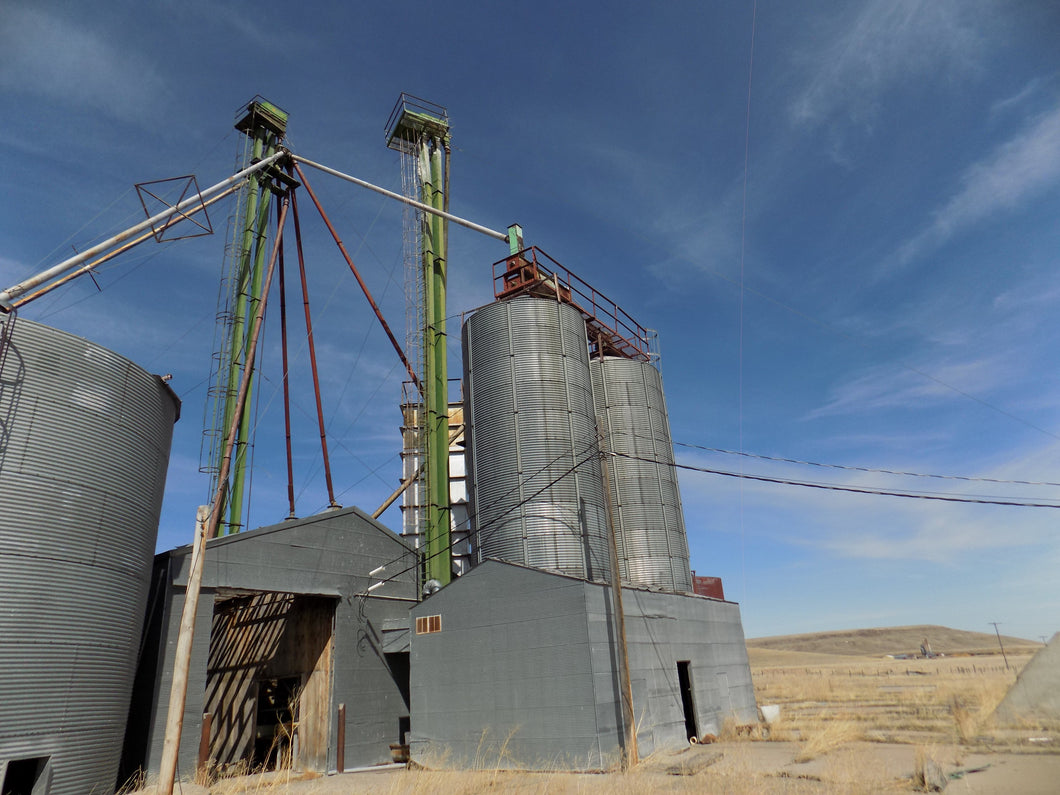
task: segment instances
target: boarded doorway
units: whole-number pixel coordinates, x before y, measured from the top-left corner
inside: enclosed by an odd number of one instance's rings
[[[699,737],[696,716],[692,678],[691,665],[690,661],[677,661],[679,686],[686,730],[686,736],[690,739]]]
[[[257,593],[219,598],[215,605],[208,666],[205,710],[213,715],[213,731],[210,740],[211,762],[222,769],[242,763],[253,768],[293,767],[318,771],[326,770],[330,708],[332,653],[336,599],[283,593]]]

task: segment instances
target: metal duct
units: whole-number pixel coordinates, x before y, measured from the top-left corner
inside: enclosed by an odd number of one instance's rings
[[[469,502],[476,562],[496,558],[602,582],[610,577],[606,514],[584,320],[579,310],[553,300],[522,298],[490,305],[476,312],[464,325],[463,335]]]
[[[606,457],[604,469],[609,479],[611,502],[622,579],[628,583],[678,592],[691,592],[692,586],[687,540],[661,377],[657,369],[648,362],[621,358],[607,357],[590,363],[597,417],[606,450],[620,455]]]
[[[179,402],[164,383],[119,355],[69,334],[29,321],[7,317],[11,340],[0,354],[0,778],[14,776],[23,784],[28,777],[52,795],[111,792],[115,783],[134,676],[172,433]]]

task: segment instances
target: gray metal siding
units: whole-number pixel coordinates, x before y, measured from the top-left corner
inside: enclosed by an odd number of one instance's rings
[[[469,505],[477,563],[492,557],[596,580],[607,580],[610,570],[602,476],[597,460],[598,442],[589,368],[585,323],[579,311],[555,301],[525,298],[488,305],[471,316],[463,328],[466,407]]]
[[[677,675],[677,661],[688,660],[691,664],[697,723],[701,734],[718,734],[725,720],[731,716],[740,722],[752,722],[758,719],[738,605],[709,599],[624,589],[630,662],[634,677],[646,680],[656,742],[682,743],[686,740],[683,713]],[[726,680],[725,692],[719,691],[720,679]]]
[[[178,778],[192,778],[195,772],[204,706],[209,646],[215,596],[213,589],[204,587],[200,592],[196,613],[194,631],[177,771]],[[147,771],[157,774],[160,768],[171,692],[176,648],[185,597],[183,588],[167,588],[168,608],[165,613],[165,628],[161,638],[161,666],[157,674],[155,691],[156,701],[149,730]]]
[[[473,570],[412,610],[412,617],[441,615],[441,632],[412,636],[412,758],[426,762],[444,760],[446,765],[480,767],[509,766],[536,769],[561,767],[598,768],[602,766],[581,581],[490,562]]]
[[[20,318],[16,323],[0,379],[0,759],[52,756],[52,795],[113,790],[128,710],[173,424],[179,407],[162,381],[116,354],[72,335]]]
[[[630,584],[664,589],[673,592],[692,592],[688,546],[661,376],[651,363],[636,360],[608,357],[590,363],[597,416],[606,451],[618,454],[605,459],[604,473],[608,480],[622,579]]]
[[[441,615],[441,632],[412,636],[412,756],[424,764],[443,762],[450,766],[600,769],[619,763],[622,725],[616,644],[610,589],[602,585],[489,560],[412,610],[413,617]],[[694,698],[700,733],[717,732],[730,710],[742,721],[754,720],[756,713],[738,605],[695,596],[623,589],[636,726],[640,755],[686,747],[684,715],[678,681],[677,661],[689,660],[693,676]]]
[[[336,716],[339,703],[346,703],[346,730],[345,763],[347,767],[354,767],[391,762],[389,744],[401,742],[400,719],[409,717],[409,711],[384,657],[382,625],[384,621],[400,618],[407,620],[409,603],[376,599],[366,600],[362,610],[361,599],[340,601],[336,610],[335,661],[333,671],[333,694],[332,715]],[[329,770],[336,766],[335,737],[333,732],[329,760]]]

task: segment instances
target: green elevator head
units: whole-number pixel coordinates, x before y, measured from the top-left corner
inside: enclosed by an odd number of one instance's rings
[[[429,138],[438,138],[446,144],[449,140],[449,118],[446,108],[402,92],[388,119],[385,130],[387,147],[399,151],[406,151],[412,142],[418,140],[422,134]]]
[[[288,118],[287,112],[257,94],[246,106],[242,113],[242,117],[236,122],[235,129],[249,135],[260,125],[281,138],[285,135]]]

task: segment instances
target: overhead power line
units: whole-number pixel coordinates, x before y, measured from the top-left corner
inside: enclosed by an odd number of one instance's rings
[[[897,491],[849,486],[834,484],[794,480],[734,472],[665,461],[623,453],[614,452],[610,455],[703,473],[778,484],[852,493],[960,503],[1039,508],[1060,508],[1060,503],[1046,503],[964,495],[947,495],[927,492]]]
[[[1011,485],[1047,486],[1060,487],[1060,483],[1044,481],[1013,480],[981,477],[924,473],[825,463],[759,454],[743,451],[731,450],[678,442],[673,445],[704,451],[752,458],[763,460],[833,469],[902,476],[974,482],[982,482]]]

